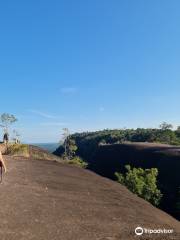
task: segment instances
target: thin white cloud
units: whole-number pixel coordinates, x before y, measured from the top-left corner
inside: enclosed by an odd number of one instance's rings
[[[43,122],[39,124],[42,126],[65,126],[70,125],[68,123],[64,122]]]
[[[53,115],[37,110],[28,110],[28,112],[30,112],[34,114],[38,115],[45,118],[51,119],[55,119],[58,117]]]
[[[79,90],[75,87],[64,87],[60,89],[61,93],[66,94],[73,94],[77,92]]]

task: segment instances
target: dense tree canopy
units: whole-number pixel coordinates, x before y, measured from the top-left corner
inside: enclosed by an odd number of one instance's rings
[[[79,154],[83,157],[87,157],[91,158],[98,147],[100,145],[119,143],[122,143],[126,141],[133,142],[152,142],[168,144],[175,145],[180,145],[180,132],[179,128],[176,130],[171,130],[172,124],[162,123],[161,128],[155,129],[149,129],[151,128],[146,129],[142,128],[132,129],[119,129],[111,130],[107,129],[100,131],[90,132],[76,133],[69,136],[70,139],[75,141],[72,145],[76,144],[78,148],[77,150],[77,154]],[[60,147],[56,152],[59,156],[63,151],[62,147]]]

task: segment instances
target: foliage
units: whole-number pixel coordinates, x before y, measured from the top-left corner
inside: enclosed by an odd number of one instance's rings
[[[66,158],[68,158],[67,147],[67,142],[70,135],[69,129],[67,128],[63,128],[62,139],[63,144],[64,148],[64,154]]]
[[[75,140],[69,137],[64,141],[66,142],[67,156],[69,159],[73,158],[75,155],[77,150],[77,146]]]
[[[107,129],[100,131],[90,132],[76,133],[71,135],[67,134],[63,146],[60,146],[55,152],[56,156],[57,155],[63,156],[61,155],[65,153],[66,158],[71,158],[76,155],[80,156],[84,159],[89,160],[93,158],[97,151],[100,145],[104,145],[120,143],[127,142],[144,142],[159,143],[175,145],[180,145],[180,129],[174,130],[170,129],[172,124],[162,123],[160,128],[153,129],[149,128],[145,129],[144,128],[130,129],[117,129],[111,130]]]
[[[163,130],[168,130],[173,128],[173,125],[171,124],[169,124],[165,122],[164,121],[161,125],[160,123],[160,128]]]
[[[168,144],[176,145],[180,145],[180,131],[176,130],[174,131],[170,129],[169,130],[170,126],[165,126],[165,123],[163,123],[163,127],[160,129],[145,129],[141,128],[133,129],[118,129],[112,130],[106,129],[101,131],[91,132],[76,133],[68,136],[64,142],[64,151],[62,147],[62,146],[55,152],[58,156],[65,152],[68,157],[71,157],[76,154],[82,156],[80,157],[92,159],[98,148],[100,144],[101,145],[120,143],[127,142],[152,142]]]
[[[4,113],[0,115],[0,124],[1,122],[0,127],[2,127],[4,129],[4,133],[8,136],[9,136],[9,129],[10,125],[16,122],[17,120],[17,119],[14,115],[6,113]]]
[[[4,126],[7,131],[8,129],[8,127],[13,123],[17,121],[16,117],[14,115],[6,113],[4,113],[0,116],[0,120],[3,125],[3,128]]]
[[[63,157],[68,159],[72,159],[76,154],[77,149],[78,149],[75,141],[72,137],[71,139],[70,133],[68,128],[64,128],[63,131],[63,140],[62,138],[63,142],[63,147],[64,151],[62,151]]]
[[[83,168],[87,168],[88,164],[88,163],[82,160],[83,159],[77,156],[76,156],[74,157],[70,160],[68,162],[69,164],[73,164],[79,166]]]
[[[148,201],[155,205],[159,205],[162,195],[160,191],[157,187],[157,181],[158,171],[156,168],[146,169],[145,170],[141,168],[132,168],[128,165],[126,165],[126,167],[127,171],[125,175],[116,172],[115,175],[120,183],[126,186],[129,190]]]
[[[13,131],[13,135],[14,135],[13,139],[15,143],[20,143],[20,136],[21,136],[18,131],[14,129]]]

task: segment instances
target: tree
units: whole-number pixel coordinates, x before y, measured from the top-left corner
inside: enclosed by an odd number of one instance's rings
[[[70,160],[71,159],[76,155],[77,148],[78,150],[75,140],[70,138],[69,136],[66,140],[66,144],[67,156]]]
[[[116,172],[115,175],[117,178],[118,182],[126,186],[129,190],[148,201],[155,205],[159,205],[162,195],[160,191],[157,187],[157,181],[158,171],[156,168],[146,169],[145,170],[141,168],[132,168],[128,165],[125,166],[125,167],[127,171],[125,175]]]
[[[180,126],[178,126],[175,132],[176,135],[179,139],[180,137]]]
[[[172,124],[169,124],[165,122],[163,122],[160,126],[161,130],[160,128],[158,135],[157,133],[157,137],[156,140],[162,143],[171,144],[178,144],[178,141],[177,136],[178,138],[177,132],[172,130],[173,126]]]
[[[173,125],[171,124],[169,124],[165,122],[162,123],[162,125],[161,123],[159,127],[163,130],[169,130],[173,128]]]
[[[173,144],[177,142],[178,141],[177,136],[175,132],[169,129],[161,131],[160,131],[158,135],[157,136],[157,140],[162,143],[171,144]]]
[[[65,153],[65,157],[67,157],[67,142],[70,135],[69,129],[67,128],[63,128],[63,135],[62,133],[63,139],[62,137],[65,152],[64,155]]]
[[[17,120],[17,119],[14,115],[6,113],[2,113],[4,114],[0,115],[0,119],[1,125],[0,125],[4,130],[5,134],[9,135],[9,129],[10,125],[16,122]]]
[[[20,139],[19,139],[21,135],[20,135],[18,131],[14,129],[13,132],[14,136],[13,141],[14,139],[15,143],[19,143],[20,141]]]
[[[178,126],[176,131],[180,132],[180,126]]]
[[[77,146],[75,140],[72,138],[71,138],[69,129],[68,128],[65,128],[63,129],[64,133],[63,131],[63,136],[64,144],[63,142],[64,148],[64,154],[66,158],[71,159],[75,156],[77,150]]]

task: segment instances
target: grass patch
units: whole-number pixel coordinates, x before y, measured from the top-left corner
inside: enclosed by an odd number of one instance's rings
[[[44,160],[52,160],[52,156],[48,153],[46,153],[42,151],[43,152],[39,151],[33,151],[35,152],[31,152],[31,156],[33,159]]]
[[[7,150],[7,154],[12,156],[16,156],[29,157],[29,146],[25,144],[9,144]]]
[[[40,148],[36,146],[31,145],[29,146],[30,150],[30,158],[37,160],[46,160],[55,161],[59,162],[60,160],[60,158],[55,155],[54,155],[51,153],[50,153],[46,150]]]

